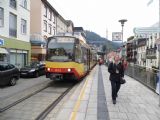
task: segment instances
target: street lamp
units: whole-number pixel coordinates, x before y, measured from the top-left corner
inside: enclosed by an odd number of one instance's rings
[[[123,31],[124,23],[128,21],[126,19],[122,19],[118,21],[121,23],[122,29],[122,46],[123,44]]]

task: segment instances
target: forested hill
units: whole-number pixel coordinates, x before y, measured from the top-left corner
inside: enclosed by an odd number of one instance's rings
[[[106,39],[106,38],[101,37],[101,36],[94,32],[86,30],[85,32],[86,34],[86,38],[88,43],[95,41],[103,41],[104,43],[104,40],[106,44],[104,45],[103,43],[103,46],[106,46],[107,49],[113,49],[114,50],[119,48],[120,46],[120,44],[118,43],[116,43]]]

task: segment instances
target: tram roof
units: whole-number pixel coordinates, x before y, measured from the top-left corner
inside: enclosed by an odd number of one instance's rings
[[[76,33],[60,33],[54,36],[53,36],[49,38],[60,37],[65,37],[63,36],[67,37],[71,37],[76,38],[85,43],[86,45],[86,40],[80,33],[79,35],[76,31]]]

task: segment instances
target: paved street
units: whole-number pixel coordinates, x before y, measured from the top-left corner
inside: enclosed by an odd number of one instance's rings
[[[113,105],[111,97],[111,87],[109,79],[109,74],[106,66],[103,65],[100,67],[97,65],[83,81],[76,84],[73,88],[57,105],[46,117],[45,120],[160,120],[160,108],[158,105],[158,95],[137,81],[127,76],[125,76],[127,83],[121,86],[118,96],[116,105]],[[64,91],[68,88],[63,82],[61,83],[55,84],[51,87],[45,89],[41,92],[28,99],[4,112],[0,113],[0,118],[3,120],[33,120],[50,104]],[[27,81],[33,81],[36,79],[30,79]],[[9,89],[8,87],[3,89],[5,90]],[[44,80],[44,76],[40,78]]]
[[[18,80],[16,85],[14,86],[9,86],[1,87],[0,90],[0,109],[4,108],[14,103],[19,100],[24,98],[29,95],[33,94],[33,93],[42,89],[46,87],[51,83],[52,83],[52,81],[48,79],[45,78],[45,76],[40,76],[42,77],[34,78],[21,78]]]
[[[23,91],[39,84],[41,84],[46,82],[50,82],[52,81],[48,79],[47,80],[45,76],[41,76],[37,78],[21,78],[18,80],[16,85],[14,86],[6,86],[0,87],[0,100],[4,99],[11,96],[15,94]]]

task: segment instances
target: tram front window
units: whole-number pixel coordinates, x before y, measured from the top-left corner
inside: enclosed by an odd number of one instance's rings
[[[74,38],[55,38],[57,39],[52,39],[48,44],[47,59],[49,61],[58,61],[62,62],[73,61],[73,54],[74,42]]]

